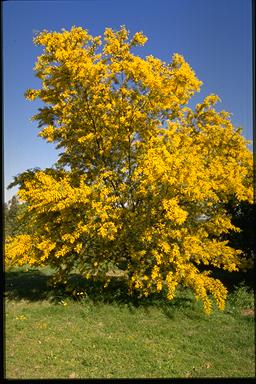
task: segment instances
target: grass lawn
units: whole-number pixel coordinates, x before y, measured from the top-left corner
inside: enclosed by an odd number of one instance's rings
[[[16,268],[6,273],[5,322],[5,377],[9,379],[85,378],[152,378],[207,377],[255,377],[255,355],[253,297],[253,292],[242,286],[232,292],[224,312],[215,309],[211,316],[204,315],[201,302],[196,302],[189,290],[180,289],[177,298],[171,302],[154,298],[137,301],[125,296],[119,286],[113,286],[103,292],[96,286],[87,289],[87,294],[77,295],[82,298],[75,300],[62,291],[53,292],[47,285],[50,270],[44,269],[37,270]],[[81,286],[81,292],[87,288]]]

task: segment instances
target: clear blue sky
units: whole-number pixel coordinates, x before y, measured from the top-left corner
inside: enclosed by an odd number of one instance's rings
[[[52,165],[57,159],[57,153],[53,146],[37,136],[38,131],[36,123],[30,122],[30,118],[36,113],[39,103],[26,101],[23,95],[26,89],[40,86],[39,80],[33,75],[33,67],[37,57],[42,51],[32,43],[33,31],[45,29],[58,31],[62,28],[69,29],[74,25],[88,29],[92,35],[101,35],[106,27],[118,28],[123,24],[133,33],[142,30],[149,39],[146,45],[141,51],[142,56],[150,54],[169,62],[173,53],[178,52],[184,56],[204,84],[200,93],[195,98],[195,102],[201,101],[207,94],[215,93],[221,97],[222,102],[219,108],[233,113],[232,120],[235,126],[243,127],[243,135],[248,139],[252,139],[252,67],[251,0],[86,0],[82,1],[7,1],[3,3],[3,56],[4,70],[3,74],[4,90],[4,165],[5,187],[12,181],[13,176],[29,168],[38,167],[44,168]],[[16,190],[5,191],[5,201],[9,200]]]

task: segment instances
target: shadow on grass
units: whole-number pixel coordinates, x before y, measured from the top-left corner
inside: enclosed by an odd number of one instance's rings
[[[5,273],[5,297],[10,300],[14,300],[18,301],[22,300],[35,301],[41,301],[46,299],[50,299],[53,294],[53,290],[47,284],[50,278],[51,277],[40,271],[36,270],[30,270],[26,272],[24,271],[9,271]]]
[[[86,292],[84,300],[88,300],[95,305],[106,304],[115,304],[119,306],[126,305],[132,311],[139,307],[144,307],[144,309],[154,306],[161,308],[167,317],[172,318],[175,311],[181,308],[192,308],[193,302],[192,298],[182,297],[176,298],[170,302],[163,297],[156,294],[149,297],[140,298],[128,295],[125,282],[117,278],[112,280],[107,288],[103,288],[101,281],[91,281],[84,279],[80,276],[75,274],[71,275],[69,282],[70,289],[67,291],[64,286],[59,286],[54,288],[49,285],[51,276],[39,270],[30,270],[26,271],[9,271],[5,273],[5,295],[6,299],[15,301],[26,300],[32,302],[47,300],[56,304],[61,300],[67,299],[74,300],[79,300],[79,297],[73,297],[70,291],[72,287],[82,291]]]
[[[149,297],[137,298],[139,297],[127,295],[127,286],[125,282],[117,278],[113,279],[107,288],[103,288],[101,281],[89,281],[76,274],[70,275],[69,284],[70,289],[68,291],[64,285],[54,288],[49,285],[51,276],[39,270],[31,269],[27,271],[9,271],[5,273],[5,298],[16,301],[25,300],[33,302],[47,300],[56,304],[65,299],[76,300],[81,300],[81,296],[73,296],[71,292],[74,289],[82,291],[86,293],[82,300],[87,300],[91,302],[95,305],[106,304],[115,304],[119,306],[126,305],[132,311],[139,307],[146,309],[153,306],[160,308],[168,318],[172,319],[177,311],[182,311],[186,316],[195,318],[199,313],[195,300],[187,290],[181,288],[176,297],[171,301],[166,300],[164,295],[154,294]],[[241,274],[240,278],[233,276],[224,283],[231,293],[235,286],[244,277]],[[214,276],[218,278],[224,277],[222,276]]]

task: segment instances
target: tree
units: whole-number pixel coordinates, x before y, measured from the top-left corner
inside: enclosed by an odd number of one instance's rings
[[[21,204],[18,199],[17,196],[13,196],[9,202],[4,204],[4,227],[5,237],[9,237],[11,236],[13,237],[26,231],[26,219],[25,221],[26,213],[26,205],[25,203]]]
[[[232,222],[236,227],[240,228],[240,232],[231,232],[225,236],[229,239],[229,240],[232,247],[236,249],[241,249],[246,257],[245,260],[246,264],[251,265],[255,262],[256,248],[255,235],[256,217],[255,204],[251,204],[247,201],[243,201],[239,202],[233,200],[229,201],[226,207],[227,211],[231,214],[232,218]]]
[[[16,224],[17,219],[18,203],[17,198],[14,196],[9,202],[4,204],[4,221],[5,235],[9,235],[10,236],[15,235],[16,230],[17,226],[17,222]]]
[[[174,54],[169,64],[151,55],[143,58],[132,53],[134,47],[144,45],[147,39],[140,31],[130,38],[125,26],[118,31],[106,28],[103,40],[100,36],[92,37],[85,29],[74,27],[70,31],[54,32],[43,31],[34,38],[35,45],[43,45],[44,51],[38,59],[34,69],[42,84],[41,90],[29,89],[25,96],[31,100],[38,98],[46,104],[33,118],[39,122],[40,136],[63,151],[53,168],[42,170],[30,170],[16,177],[13,183],[19,185],[19,198],[27,203],[30,214],[29,227],[33,226],[33,231],[9,239],[6,248],[7,263],[13,264],[50,265],[56,270],[55,280],[64,282],[75,267],[87,279],[100,278],[106,286],[111,278],[111,271],[118,270],[127,281],[129,294],[148,295],[154,292],[163,292],[169,300],[173,299],[178,284],[191,287],[197,299],[202,299],[206,313],[211,313],[211,294],[215,299],[220,309],[224,308],[227,291],[223,284],[210,276],[210,271],[202,270],[202,266],[212,265],[230,271],[238,270],[243,256],[220,237],[224,234],[236,230],[224,205],[233,197],[240,201],[252,201],[252,156],[239,129],[233,127],[229,113],[216,110],[214,106],[219,99],[216,95],[210,95],[193,109],[189,107],[190,98],[200,90],[201,83],[182,55]]]

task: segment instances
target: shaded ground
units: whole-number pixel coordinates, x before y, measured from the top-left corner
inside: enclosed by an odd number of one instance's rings
[[[49,286],[51,275],[47,270],[38,270],[31,268],[27,269],[12,270],[5,273],[5,296],[8,300],[12,300],[16,301],[25,300],[32,302],[36,302],[44,300],[48,300],[51,302],[56,303],[67,298],[74,300],[84,299],[88,299],[95,304],[106,303],[110,304],[114,303],[119,305],[126,304],[131,308],[143,306],[145,308],[149,306],[154,305],[162,308],[162,310],[168,317],[172,317],[172,311],[180,308],[193,310],[195,304],[195,300],[192,293],[188,294],[187,290],[181,287],[178,291],[177,296],[171,302],[166,300],[165,297],[158,294],[152,295],[145,299],[127,295],[127,287],[125,283],[122,279],[114,278],[107,288],[103,288],[101,281],[89,281],[76,274],[71,275],[69,282],[69,289],[62,285],[55,288]],[[254,279],[254,270],[247,273],[230,273],[223,271],[214,271],[213,276],[220,279],[228,289],[229,293],[234,292],[237,286],[244,282],[249,289],[255,286]],[[76,296],[71,293],[73,289],[84,292],[84,296]]]
[[[90,281],[83,278],[79,274],[74,274],[70,277],[69,286],[85,292],[85,296],[73,296],[71,293],[72,289],[67,291],[63,285],[53,289],[49,284],[51,276],[48,272],[46,273],[42,270],[29,269],[26,271],[23,270],[6,272],[5,291],[5,298],[17,302],[24,300],[34,303],[46,300],[56,305],[67,299],[75,302],[82,299],[84,303],[89,302],[97,306],[104,304],[117,305],[121,307],[125,306],[133,313],[138,308],[144,309],[146,312],[153,308],[158,308],[167,318],[172,319],[178,311],[183,310],[186,317],[191,319],[203,314],[203,309],[198,311],[198,306],[202,307],[201,303],[196,302],[192,292],[182,287],[178,290],[177,295],[172,301],[167,300],[166,297],[154,294],[149,297],[137,298],[139,297],[127,295],[127,288],[124,281],[117,278],[113,279],[107,288],[103,288],[101,281]]]
[[[133,296],[127,295],[127,288],[125,282],[115,277],[110,283],[108,287],[103,288],[101,281],[89,281],[76,274],[71,275],[69,282],[69,290],[65,289],[65,287],[61,285],[56,288],[50,287],[50,274],[44,272],[39,270],[29,269],[26,271],[21,270],[17,271],[9,271],[5,273],[5,298],[16,301],[25,300],[33,302],[47,300],[54,303],[66,298],[72,298],[77,301],[80,297],[73,297],[71,293],[72,287],[78,291],[80,290],[85,292],[86,297],[96,304],[99,303],[105,303],[128,304],[129,306],[136,307],[142,306],[146,307],[153,304],[159,305],[167,303],[166,300],[158,295],[152,295],[148,298],[140,298]],[[192,306],[193,302],[193,298],[183,297],[179,297],[171,302],[168,301],[168,307],[176,306],[176,308],[183,307],[183,308]]]

